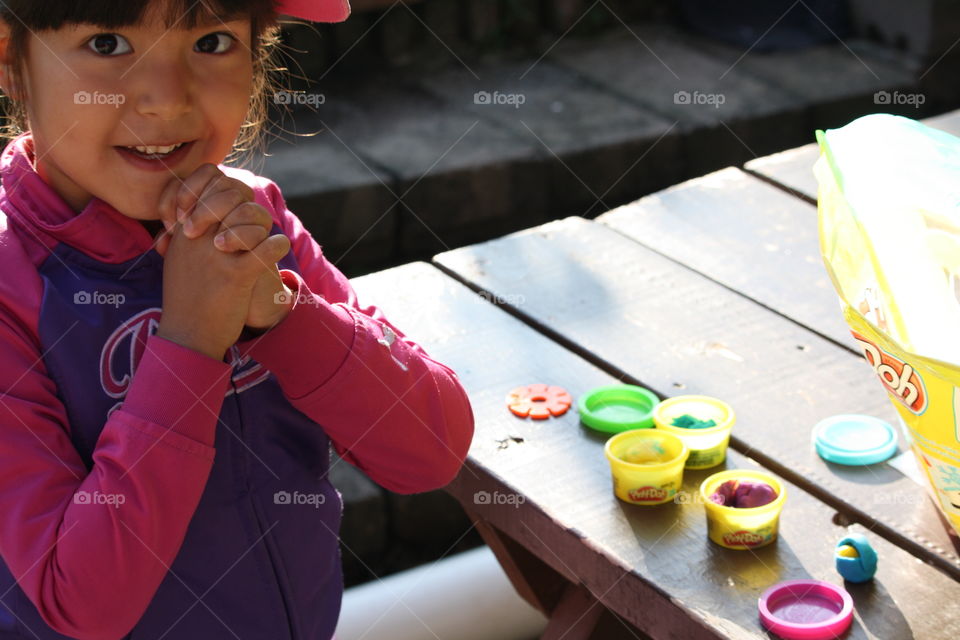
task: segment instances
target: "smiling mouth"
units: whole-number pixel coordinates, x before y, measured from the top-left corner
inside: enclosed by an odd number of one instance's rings
[[[165,158],[176,152],[180,148],[193,142],[189,141],[167,145],[146,145],[124,146],[117,147],[145,159],[153,160],[157,160]]]

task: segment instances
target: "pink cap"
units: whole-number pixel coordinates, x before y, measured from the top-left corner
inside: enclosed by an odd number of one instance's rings
[[[764,627],[778,636],[790,640],[823,640],[837,638],[850,626],[853,618],[853,600],[847,591],[830,583],[816,580],[794,580],[779,583],[769,588],[760,596],[758,604],[760,618]]]
[[[351,10],[348,0],[277,0],[276,5],[278,13],[317,22],[342,22],[349,17]]]

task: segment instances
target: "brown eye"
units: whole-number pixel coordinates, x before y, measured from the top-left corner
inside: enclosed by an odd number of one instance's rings
[[[95,52],[106,56],[119,55],[133,51],[128,42],[124,37],[117,34],[106,33],[93,36],[88,42],[88,47]]]
[[[215,54],[224,53],[229,50],[235,38],[228,34],[219,32],[205,35],[198,40],[195,46],[195,50],[202,53],[210,53]]]

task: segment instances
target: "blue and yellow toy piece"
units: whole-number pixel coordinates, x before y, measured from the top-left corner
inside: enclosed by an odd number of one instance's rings
[[[835,551],[836,569],[845,580],[854,583],[860,583],[868,581],[873,578],[877,570],[878,556],[866,537],[860,534],[851,534],[839,541],[836,546]]]

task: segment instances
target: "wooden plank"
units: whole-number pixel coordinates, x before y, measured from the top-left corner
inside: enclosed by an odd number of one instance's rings
[[[575,411],[543,422],[517,419],[504,406],[505,392],[518,385],[543,380],[566,387],[575,397],[596,386],[613,382],[613,378],[428,265],[416,263],[353,280],[362,305],[373,303],[432,356],[455,369],[472,399],[477,431],[464,469],[447,489],[468,508],[535,554],[563,576],[576,578],[608,608],[654,638],[676,640],[707,638],[769,638],[757,622],[756,601],[763,589],[780,580],[809,577],[841,583],[833,568],[832,547],[848,531],[866,532],[882,557],[876,581],[863,587],[850,586],[859,616],[848,638],[913,638],[917,640],[943,637],[943,630],[960,626],[960,608],[944,605],[945,594],[956,593],[957,582],[859,526],[845,527],[834,523],[835,511],[789,482],[779,542],[752,552],[726,551],[707,541],[703,510],[689,497],[709,471],[687,473],[683,500],[651,508],[623,504],[613,496],[609,469],[601,451],[606,438],[582,426]],[[537,254],[516,254],[513,262],[520,277],[536,280]],[[731,451],[727,467],[756,467],[754,462]],[[542,292],[578,304],[579,289]],[[573,280],[583,267],[573,259],[565,265]],[[636,271],[619,274],[625,282],[638,276]],[[614,298],[606,311],[616,313]],[[766,404],[780,398],[765,397]]]
[[[734,407],[738,417],[733,433],[733,446],[772,467],[855,520],[866,524],[921,557],[960,577],[960,562],[937,512],[923,488],[886,463],[857,468],[830,464],[819,458],[811,445],[811,429],[823,418],[842,413],[865,413],[896,423],[894,410],[866,364],[849,351],[604,226],[578,218],[568,218],[499,239],[437,255],[436,263],[486,292],[491,299],[507,301],[532,324],[620,377],[655,390],[661,397],[699,393],[724,399]]]
[[[584,586],[570,583],[567,587],[540,640],[590,640],[605,608],[598,603],[597,599]]]
[[[745,164],[745,169],[782,187],[787,190],[815,203],[817,196],[817,183],[812,171],[813,164],[819,156],[818,144],[813,143],[753,160]],[[926,125],[960,136],[960,110],[921,120]]]
[[[960,110],[955,110],[923,120],[923,122],[929,126],[936,128],[956,136],[960,136]]]
[[[820,154],[819,147],[815,142],[806,145],[749,161],[743,166],[746,170],[779,186],[791,193],[815,204],[817,200],[818,185],[813,173],[813,166]]]
[[[642,199],[598,217],[597,221],[607,225],[660,253],[847,347],[859,358],[862,354],[839,313],[837,296],[823,266],[820,255],[815,207],[737,169],[729,168]],[[957,538],[948,532],[945,536],[934,542],[956,558]],[[951,118],[960,126],[959,112],[944,118]],[[904,463],[913,466],[910,459]]]
[[[840,312],[837,295],[824,267],[819,248],[816,207],[748,174],[732,167],[684,183],[600,215],[596,220],[793,320],[860,353]]]
[[[571,589],[575,589],[578,597],[589,593],[572,574],[567,577],[555,570],[531,552],[472,511],[472,502],[468,497],[465,509],[485,542],[491,549],[519,595],[550,618],[551,629],[558,627],[562,637],[570,638],[566,634],[569,629],[568,623],[553,622],[553,617],[564,621],[569,614],[562,608],[571,606],[560,601]],[[586,612],[581,609],[581,617],[591,622],[589,634],[596,640],[650,640],[647,636],[634,626],[623,620],[591,596],[596,608],[588,607]]]
[[[563,576],[523,547],[498,530],[466,507],[465,510],[486,543],[491,549],[518,594],[532,606],[548,616],[555,609],[563,596],[566,584],[570,584]]]

